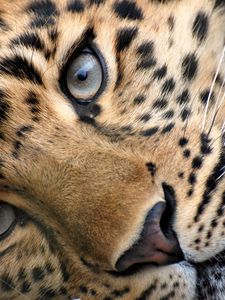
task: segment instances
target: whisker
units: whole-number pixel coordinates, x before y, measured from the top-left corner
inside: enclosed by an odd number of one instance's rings
[[[221,57],[219,63],[219,64],[214,77],[210,90],[207,100],[206,106],[203,118],[202,132],[204,131],[206,122],[207,115],[210,101],[212,95],[216,80],[218,76],[223,60],[225,53],[225,46],[224,46]]]
[[[221,168],[221,172],[222,171],[224,172],[215,180],[217,181],[221,179],[225,174],[225,166]]]
[[[208,134],[209,133],[210,133],[212,129],[214,124],[215,124],[216,118],[218,114],[223,102],[224,102],[225,98],[225,91],[220,101],[218,101],[219,99],[219,97],[216,98],[218,98],[215,105],[215,109],[214,110],[212,119],[211,124],[209,130]],[[223,83],[225,83],[225,77],[224,75],[224,79]],[[221,89],[223,87],[222,85]]]

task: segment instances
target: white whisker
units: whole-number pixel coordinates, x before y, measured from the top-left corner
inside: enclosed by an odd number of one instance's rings
[[[223,80],[223,81],[219,91],[218,95],[216,99],[214,113],[213,112],[212,123],[214,119],[214,117],[217,113],[218,110],[222,104],[222,101],[223,103],[225,96],[225,92],[222,97],[221,99],[221,93],[222,95],[223,88],[225,84],[225,74]]]
[[[209,133],[210,133],[214,124],[218,113],[221,107],[223,102],[224,102],[225,98],[225,92],[224,92],[222,97],[221,100],[219,100],[221,92],[220,92],[217,98],[217,100],[215,104],[215,108],[213,114],[211,124],[209,128]],[[225,83],[225,75],[224,77],[223,85]],[[222,84],[221,88],[222,90],[223,86]]]
[[[223,166],[220,171],[224,171],[223,172],[216,180],[217,181],[221,179],[225,174],[225,166]]]
[[[216,180],[217,181],[221,179],[225,174],[225,170]]]
[[[213,91],[215,84],[217,78],[223,61],[225,53],[225,48],[224,46],[223,50],[219,63],[219,64],[214,77],[210,90],[207,100],[206,106],[203,119],[202,131],[204,131],[207,115],[210,101]]]

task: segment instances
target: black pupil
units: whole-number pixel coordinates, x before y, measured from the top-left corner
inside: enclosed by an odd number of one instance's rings
[[[77,77],[79,81],[85,81],[87,79],[88,75],[88,71],[84,70],[85,69],[80,69],[77,73]]]

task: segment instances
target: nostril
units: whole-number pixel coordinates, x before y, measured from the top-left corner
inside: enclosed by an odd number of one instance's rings
[[[170,220],[173,214],[173,213],[170,207],[167,208],[166,203],[162,202],[158,202],[150,211],[146,218],[143,230],[140,239],[128,250],[120,257],[116,264],[116,269],[121,272],[125,271],[137,264],[143,264],[166,265],[179,262],[183,260],[183,254],[180,248],[180,246],[175,234],[172,229],[172,224]],[[164,217],[167,220],[163,220]]]
[[[172,187],[165,183],[162,184],[162,185],[164,193],[164,198],[166,202],[166,208],[162,215],[160,222],[160,226],[163,233],[168,239],[170,239],[177,235],[175,233],[173,230],[173,225],[174,215],[176,207],[175,193]]]

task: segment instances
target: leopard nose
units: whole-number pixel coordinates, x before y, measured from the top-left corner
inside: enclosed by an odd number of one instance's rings
[[[183,254],[180,247],[178,240],[175,233],[173,232],[171,222],[163,220],[164,217],[168,218],[168,214],[166,211],[166,203],[162,202],[158,202],[150,211],[147,216],[145,222],[141,235],[138,241],[120,257],[116,264],[117,271],[121,272],[125,271],[131,267],[138,264],[147,264],[151,263],[154,265],[166,265],[179,262],[183,260]],[[166,223],[169,226],[165,226]]]

